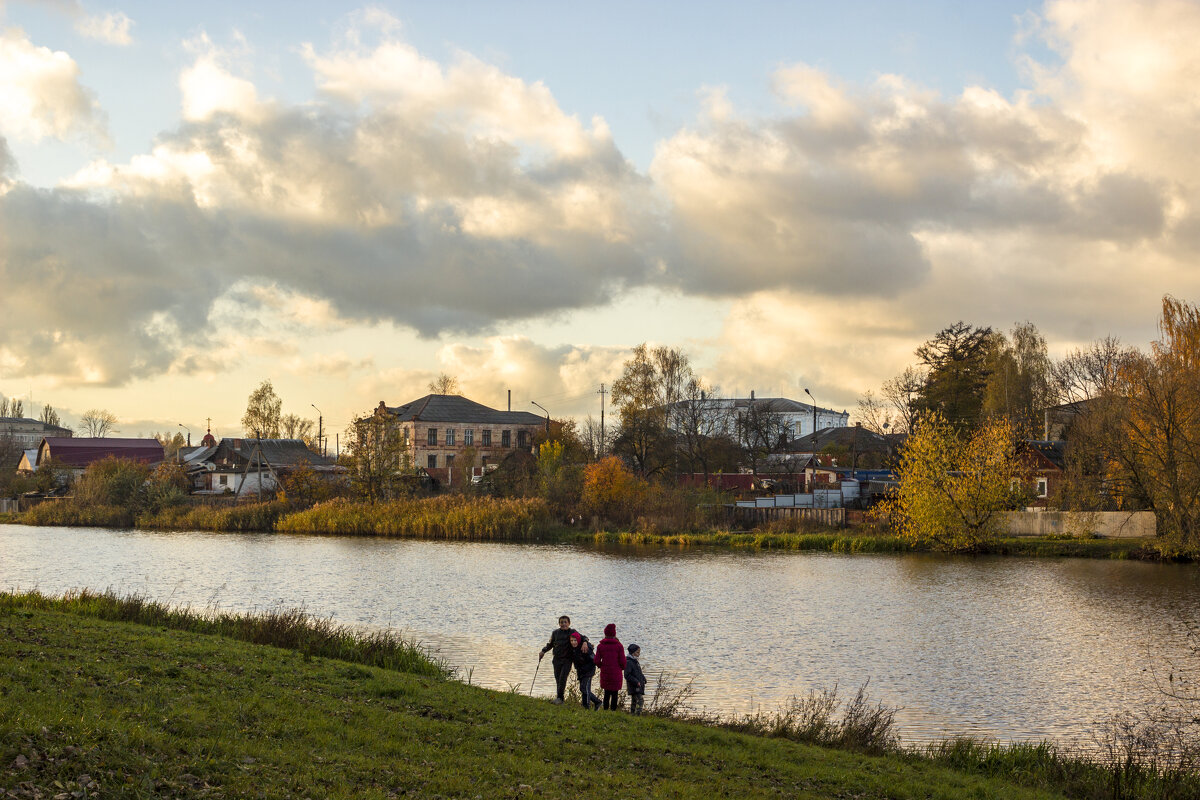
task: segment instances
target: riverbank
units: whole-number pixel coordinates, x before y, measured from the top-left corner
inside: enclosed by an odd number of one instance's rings
[[[372,666],[282,646],[270,647],[194,630],[185,615],[145,625],[97,617],[116,612],[102,601],[62,602],[31,595],[0,595],[0,660],[13,667],[0,674],[0,785],[16,797],[69,795],[215,797],[254,796],[395,797],[404,795],[577,797],[584,796],[951,798],[1025,798],[1088,797],[1081,775],[1102,782],[1103,773],[1081,767],[1063,772],[1057,784],[1027,762],[1008,765],[1028,786],[981,772],[1002,771],[1000,758],[958,771],[910,753],[871,756],[667,719],[585,711],[511,693],[489,691],[400,666]]]
[[[498,499],[445,495],[429,498],[393,501],[374,505],[336,500],[298,511],[279,501],[225,506],[183,506],[135,515],[110,506],[80,507],[66,501],[47,502],[23,513],[0,516],[0,523],[46,526],[128,528],[147,530],[304,533],[322,535],[398,537],[415,539],[620,544],[655,546],[808,551],[842,553],[905,553],[934,552],[899,537],[860,529],[811,528],[798,531],[757,530],[741,531],[717,530],[675,533],[631,531],[589,531],[555,522],[543,501],[535,499]],[[1174,554],[1167,560],[1154,538],[1122,539],[1059,537],[1008,537],[983,547],[975,554],[1033,557],[1061,557],[1188,561]]]

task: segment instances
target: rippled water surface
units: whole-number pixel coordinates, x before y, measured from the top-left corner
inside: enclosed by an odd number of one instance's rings
[[[694,679],[700,706],[727,712],[774,706],[792,695],[836,683],[851,688],[869,679],[872,696],[901,708],[900,731],[911,741],[962,732],[1011,739],[1051,737],[1063,742],[1085,742],[1094,720],[1153,699],[1150,665],[1181,651],[1180,618],[1200,618],[1197,567],[1081,559],[966,558],[778,553],[441,542],[278,535],[137,532],[0,525],[0,589],[38,589],[50,595],[81,587],[139,593],[173,603],[233,610],[300,607],[354,626],[397,628],[427,644],[477,685],[528,690],[541,648],[560,613],[570,614],[576,627],[598,641],[604,623],[616,622],[621,640],[641,644],[647,675],[666,670]],[[535,694],[553,692],[548,660],[538,677]]]

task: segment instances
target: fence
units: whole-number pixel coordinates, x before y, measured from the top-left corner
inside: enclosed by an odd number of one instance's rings
[[[820,508],[789,506],[759,507],[739,506],[727,506],[734,521],[750,525],[764,524],[773,520],[788,518],[796,518],[806,520],[829,527],[843,528],[846,524],[846,508]]]
[[[1038,537],[1064,535],[1080,536],[1085,535],[1095,535],[1105,538],[1131,538],[1154,537],[1156,533],[1156,521],[1154,513],[1149,511],[1133,512],[1070,512],[1027,511],[1023,512],[1011,512],[1007,513],[1008,533],[1014,536],[1034,536]]]
[[[19,510],[19,502],[17,498],[0,498],[0,513],[4,513],[15,512]]]

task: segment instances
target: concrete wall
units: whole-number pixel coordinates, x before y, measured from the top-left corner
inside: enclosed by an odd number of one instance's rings
[[[1016,536],[1087,535],[1093,534],[1106,538],[1128,538],[1151,537],[1156,536],[1156,521],[1153,512],[1058,512],[1037,511],[1033,512],[1009,512],[1008,517],[1008,534]]]

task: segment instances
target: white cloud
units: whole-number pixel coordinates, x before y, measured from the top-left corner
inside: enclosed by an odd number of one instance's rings
[[[201,34],[198,38],[185,44],[188,49],[198,53],[196,61],[182,72],[179,81],[182,98],[182,111],[184,119],[191,121],[203,121],[219,113],[228,113],[246,116],[253,115],[258,105],[257,90],[251,81],[234,75],[227,69],[231,54],[216,47],[206,34]],[[239,42],[245,42],[239,36]]]
[[[101,15],[83,15],[78,17],[75,24],[76,31],[85,37],[97,40],[108,44],[120,46],[129,46],[134,42],[131,32],[134,22],[124,12],[109,12]]]
[[[80,68],[67,53],[34,45],[23,30],[16,28],[0,28],[0,128],[8,137],[36,141],[47,138],[66,139],[85,137],[102,144],[108,141],[104,116],[91,93],[80,84]]]

